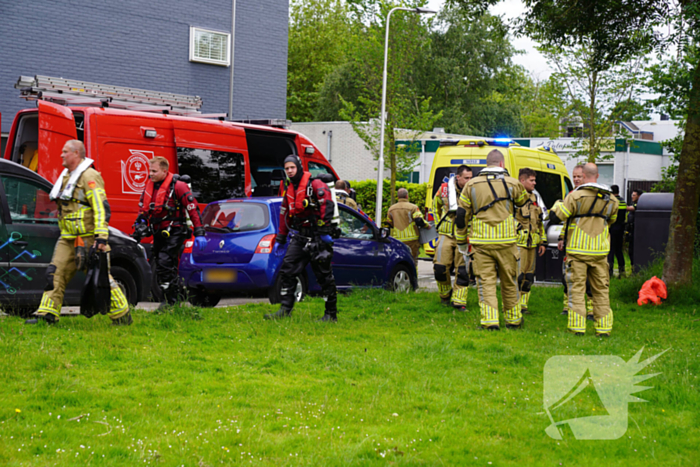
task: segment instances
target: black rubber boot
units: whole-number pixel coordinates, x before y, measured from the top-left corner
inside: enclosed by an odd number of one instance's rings
[[[118,325],[116,326],[122,325],[127,326],[132,324],[133,323],[133,319],[131,315],[130,311],[124,315],[119,318],[112,320],[112,325]]]
[[[521,329],[524,323],[524,320],[521,319],[520,323],[516,324],[513,324],[507,323],[506,326],[507,329]]]
[[[276,313],[268,314],[264,314],[264,319],[269,320],[274,320],[291,317],[292,310],[286,310],[285,308],[281,307]]]
[[[326,311],[324,314],[318,321],[327,322],[337,322],[337,312],[330,312]]]
[[[500,331],[500,326],[498,325],[492,325],[488,326],[482,326],[479,328],[480,330],[495,331]]]
[[[58,321],[55,315],[48,313],[44,315],[36,315],[36,317],[35,318],[27,319],[24,324],[33,325],[37,324],[41,321],[45,321],[48,324],[54,324]]]

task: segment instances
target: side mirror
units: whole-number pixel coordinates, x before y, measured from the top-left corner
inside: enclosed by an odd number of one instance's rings
[[[379,229],[380,239],[389,241],[388,240],[390,236],[390,229],[388,228],[381,228]]]

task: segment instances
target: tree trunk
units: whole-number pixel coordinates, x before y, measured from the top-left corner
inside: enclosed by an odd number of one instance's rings
[[[589,153],[588,162],[595,162],[597,157],[596,134],[596,106],[597,78],[597,71],[593,71],[591,76],[590,91],[589,123]]]
[[[668,240],[664,265],[663,278],[668,285],[681,285],[692,284],[692,269],[694,253],[694,243],[700,191],[700,66],[696,66],[693,75],[691,91],[689,97],[689,106],[684,138],[681,152]]]
[[[393,123],[390,127],[391,129],[390,134],[388,138],[390,149],[389,148],[390,160],[390,206],[396,203],[396,144],[394,134],[394,126]]]

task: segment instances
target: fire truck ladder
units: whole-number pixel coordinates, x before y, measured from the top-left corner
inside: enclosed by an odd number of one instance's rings
[[[95,106],[146,112],[155,112],[174,115],[224,119],[228,114],[202,114],[199,110],[202,105],[201,97],[145,90],[135,88],[115,86],[38,75],[34,77],[20,76],[14,87],[20,89],[20,97],[29,101],[36,100],[43,100],[64,105]]]

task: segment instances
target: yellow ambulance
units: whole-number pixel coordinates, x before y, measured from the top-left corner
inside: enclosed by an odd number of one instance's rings
[[[536,190],[539,194],[546,209],[551,208],[556,200],[564,198],[568,192],[574,188],[563,162],[553,149],[543,146],[536,148],[524,147],[508,138],[482,139],[471,138],[459,140],[442,140],[433,161],[427,192],[426,205],[429,209],[428,220],[433,220],[437,225],[438,219],[433,219],[432,210],[432,203],[435,195],[442,184],[448,181],[450,176],[455,173],[459,165],[468,165],[472,170],[475,177],[486,166],[486,157],[491,150],[498,149],[503,153],[505,160],[505,167],[513,178],[517,178],[521,168],[531,168],[537,173],[537,181]],[[424,245],[425,253],[432,257],[436,239]]]

